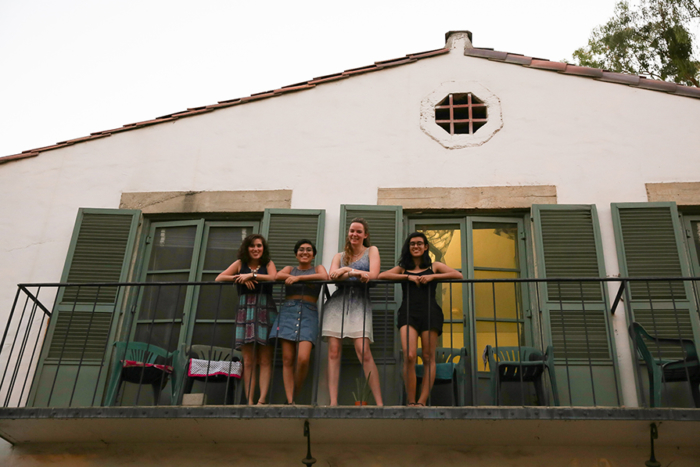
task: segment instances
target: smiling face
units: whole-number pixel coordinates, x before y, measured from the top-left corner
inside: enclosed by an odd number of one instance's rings
[[[409,248],[412,258],[421,258],[426,251],[428,250],[428,246],[420,236],[417,236],[410,239],[409,244]]]
[[[302,243],[299,247],[296,253],[296,257],[300,265],[306,265],[310,264],[313,260],[315,255],[314,254],[312,245],[308,243]]]
[[[251,260],[255,261],[259,261],[263,254],[264,248],[262,240],[256,237],[251,243],[248,248],[248,253]]]
[[[349,228],[348,235],[348,239],[350,243],[353,247],[361,247],[364,241],[368,236],[364,228],[363,224],[356,222],[352,222]]]

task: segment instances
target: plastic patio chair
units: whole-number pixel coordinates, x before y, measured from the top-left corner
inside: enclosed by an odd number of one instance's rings
[[[696,408],[700,408],[700,363],[694,341],[690,339],[676,338],[661,338],[649,334],[640,323],[634,322],[629,327],[630,336],[634,339],[639,353],[646,364],[649,378],[650,400],[650,407],[660,407],[663,382],[676,382],[689,381],[694,402]],[[663,345],[669,354],[675,351],[667,348],[673,346],[681,349],[685,358],[675,360],[659,358],[655,358],[647,345],[647,341],[653,345]]]
[[[553,346],[548,346],[544,354],[539,350],[533,347],[521,346],[504,346],[494,347],[486,345],[484,359],[488,359],[491,381],[491,389],[495,404],[499,406],[500,396],[500,382],[533,382],[535,387],[539,405],[544,405],[545,401],[543,378],[546,369],[549,374],[555,406],[559,406],[559,400],[554,369]]]
[[[464,406],[466,402],[467,364],[467,353],[465,348],[436,348],[436,366],[435,385],[447,384],[451,384],[452,405]],[[424,375],[425,370],[423,364],[416,364],[417,390],[420,391],[420,382]],[[422,359],[422,349],[417,349],[417,356]],[[458,362],[453,361],[457,358],[459,358]]]
[[[155,345],[141,342],[115,342],[116,350],[111,364],[112,372],[107,389],[107,394],[105,400],[105,406],[111,406],[115,404],[122,382],[126,381],[132,383],[152,385],[155,404],[157,404],[161,391],[167,384],[169,377],[169,373],[166,369],[166,364],[176,358],[177,351],[171,353]],[[173,370],[171,387],[176,387],[177,377]],[[125,361],[137,362],[139,366],[125,367]],[[164,360],[163,364],[155,364],[159,356]],[[172,392],[171,397],[176,393]]]
[[[184,380],[184,387],[181,394],[190,394],[193,387],[194,381],[204,381],[208,384],[214,383],[219,384],[229,384],[230,388],[226,391],[227,403],[233,404],[235,400],[240,400],[242,385],[238,385],[238,378],[232,377],[225,375],[214,375],[206,377],[200,376],[188,376],[188,369],[191,358],[215,362],[231,362],[242,361],[242,355],[240,351],[228,348],[206,345],[190,345],[184,352],[180,352],[180,356],[176,365]],[[180,400],[180,393],[175,400]]]

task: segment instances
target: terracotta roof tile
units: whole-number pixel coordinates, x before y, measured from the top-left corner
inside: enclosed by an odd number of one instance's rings
[[[286,93],[310,89],[319,84],[347,78],[359,74],[377,71],[387,68],[412,63],[421,59],[448,53],[449,49],[442,48],[424,52],[409,54],[404,57],[375,62],[371,65],[346,70],[341,73],[326,75],[307,81],[285,86],[275,90],[257,93],[247,97],[224,100],[212,105],[189,108],[184,111],[169,114],[150,120],[127,124],[122,127],[92,133],[88,136],[60,142],[54,145],[28,150],[18,154],[0,157],[0,164],[37,156],[42,152],[135,129],[197,115],[219,109],[277,96]],[[563,74],[587,77],[606,82],[622,84],[694,98],[700,98],[700,88],[689,87],[666,82],[642,78],[635,76],[557,62],[484,48],[469,48],[464,50],[464,55],[539,69],[559,72]]]
[[[603,77],[603,70],[595,68],[577,66],[569,64],[561,73],[574,75],[586,77],[599,78]]]
[[[684,86],[678,85],[674,93],[682,96],[700,98],[700,88],[694,87]]]
[[[315,78],[307,83],[312,84],[314,84],[313,85],[322,83],[327,82],[348,78],[349,76],[342,73],[338,73],[340,74],[330,75],[326,77],[316,78]]]
[[[419,53],[413,54],[408,54],[407,56],[412,58],[419,59],[444,54],[449,52],[449,48],[440,48],[442,49],[438,49]]]
[[[522,65],[529,66],[534,58],[517,54],[512,54],[508,53],[504,61],[507,63],[517,64]]]
[[[674,93],[678,85],[674,83],[645,78],[641,77],[638,87],[645,89],[647,89],[665,92]]]
[[[317,82],[313,84],[305,84],[292,87],[285,87],[275,90],[274,92],[278,94],[290,92],[294,92],[309,89],[315,87],[315,85],[319,83]]]
[[[603,71],[603,76],[598,80],[602,81],[620,84],[624,84],[632,86],[636,86],[639,84],[640,78],[639,76],[631,75],[620,73],[607,71]]]
[[[508,54],[509,53],[503,52],[497,52],[492,49],[478,48],[472,48],[468,49],[465,49],[465,55],[484,58],[499,60],[505,60]]]
[[[0,165],[10,162],[25,159],[34,157],[39,156],[40,152],[25,152],[18,154],[9,156],[1,157],[0,158]]]
[[[535,59],[534,58],[529,66],[532,68],[555,71],[564,71],[568,65],[566,63]]]

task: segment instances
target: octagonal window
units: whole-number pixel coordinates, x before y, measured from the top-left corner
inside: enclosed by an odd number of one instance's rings
[[[448,133],[451,135],[460,134],[474,134],[476,131],[487,123],[487,105],[472,93],[454,93],[447,96],[435,106],[435,122]]]

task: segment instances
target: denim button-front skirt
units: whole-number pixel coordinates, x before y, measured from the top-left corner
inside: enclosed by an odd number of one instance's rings
[[[315,343],[318,336],[318,313],[316,304],[311,303],[303,300],[298,299],[296,300],[285,300],[279,310],[279,313],[270,333],[270,339],[274,339],[279,338],[291,341],[308,341]]]

